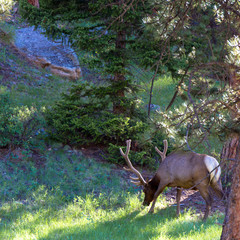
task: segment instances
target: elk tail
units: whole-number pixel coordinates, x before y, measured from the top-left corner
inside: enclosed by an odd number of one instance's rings
[[[217,160],[214,158],[210,156],[205,156],[204,161],[207,168],[210,174],[210,182],[217,182],[219,180],[221,173],[221,169]]]

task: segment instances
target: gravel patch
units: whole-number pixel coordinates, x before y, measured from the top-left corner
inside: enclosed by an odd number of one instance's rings
[[[60,41],[56,42],[48,38],[44,35],[42,30],[40,29],[35,30],[34,27],[27,27],[21,28],[16,30],[15,35],[15,44],[18,49],[30,56],[43,57],[49,60],[53,64],[57,65],[71,68],[75,67],[79,65],[78,61],[73,49]]]

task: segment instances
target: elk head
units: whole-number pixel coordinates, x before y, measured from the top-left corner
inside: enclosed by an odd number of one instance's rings
[[[145,196],[144,199],[143,205],[145,206],[149,206],[149,204],[153,201],[155,192],[156,192],[159,184],[159,179],[153,178],[149,181],[146,181],[143,177],[140,172],[133,167],[131,162],[128,156],[129,154],[130,149],[131,145],[131,140],[127,140],[126,142],[127,146],[126,153],[123,152],[121,148],[120,147],[120,152],[123,157],[125,160],[128,166],[128,168],[123,168],[127,171],[134,173],[137,177],[130,177],[132,183],[138,186],[143,186],[143,191]],[[156,146],[155,149],[161,157],[162,158],[162,162],[166,157],[166,154],[168,146],[167,142],[168,141],[164,140],[164,150],[162,153]]]

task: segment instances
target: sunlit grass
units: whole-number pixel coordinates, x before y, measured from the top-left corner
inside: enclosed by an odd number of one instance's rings
[[[113,165],[96,162],[92,159],[87,159],[80,155],[70,151],[60,150],[56,152],[52,150],[48,155],[45,167],[36,173],[36,169],[32,166],[24,170],[28,177],[25,181],[23,177],[23,171],[19,171],[23,163],[12,163],[10,168],[2,166],[1,171],[8,169],[7,175],[9,179],[17,179],[16,184],[7,182],[7,179],[1,179],[1,185],[5,185],[6,190],[15,189],[17,193],[20,187],[22,195],[18,195],[17,199],[14,199],[14,192],[2,203],[0,210],[0,239],[6,240],[59,239],[94,239],[98,240],[112,239],[116,240],[129,239],[165,239],[207,239],[211,240],[220,238],[221,227],[218,223],[223,222],[223,214],[216,213],[203,223],[200,216],[193,211],[184,211],[180,217],[176,219],[176,207],[169,205],[162,194],[158,199],[154,214],[148,214],[149,207],[142,207],[143,195],[138,189],[132,187],[123,177],[124,171],[120,171]]]
[[[176,84],[177,84],[170,76],[165,75],[158,77],[154,82],[154,87],[153,92],[152,103],[155,104],[159,105],[162,109],[163,110],[165,110],[170,102],[171,98],[172,98],[174,93],[176,89]],[[173,104],[176,105],[180,101],[181,103],[181,100],[177,98],[175,103]]]
[[[138,194],[125,195],[124,201],[116,204],[115,196],[109,204],[113,208],[110,210],[105,207],[104,201],[106,197],[104,195],[98,199],[89,194],[84,198],[80,197],[71,202],[65,202],[64,199],[58,199],[62,196],[53,191],[47,194],[43,191],[40,191],[43,196],[38,196],[42,201],[30,201],[24,204],[14,202],[12,203],[3,205],[0,211],[2,217],[0,228],[0,232],[1,239],[8,239],[17,240],[22,239],[26,240],[35,239],[94,239],[98,240],[105,239],[130,239],[162,239],[166,240],[171,239],[207,239],[211,240],[220,238],[221,228],[217,223],[222,220],[223,216],[217,215],[210,217],[205,224],[197,216],[190,211],[186,213],[182,214],[180,218],[175,218],[175,209],[169,208],[164,200],[160,200],[160,204],[157,204],[156,213],[152,214],[148,214],[146,208],[142,209],[140,200]]]

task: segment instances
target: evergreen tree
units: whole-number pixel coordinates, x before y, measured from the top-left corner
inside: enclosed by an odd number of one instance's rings
[[[133,83],[131,75],[129,71],[129,64],[135,53],[130,49],[133,44],[142,34],[141,30],[144,17],[151,12],[151,4],[147,1],[120,1],[113,0],[109,1],[103,0],[94,1],[76,0],[65,1],[53,0],[43,0],[39,1],[40,9],[35,8],[29,5],[27,0],[21,0],[20,3],[22,15],[28,19],[32,23],[45,29],[47,34],[54,38],[61,38],[68,37],[68,41],[77,49],[86,51],[92,56],[87,59],[88,65],[94,69],[101,69],[101,75],[104,75],[104,83],[110,89],[108,93],[111,97],[113,113],[117,114],[121,113],[126,114],[127,110],[131,105],[125,92],[134,92],[136,88]]]
[[[225,81],[230,80],[229,65],[226,61],[229,51],[226,41],[230,39],[238,32],[238,21],[232,21],[238,16],[223,4],[217,0],[205,1],[141,1],[136,0],[128,1],[86,1],[82,0],[74,1],[44,0],[40,1],[40,10],[31,6],[26,0],[20,0],[22,13],[31,22],[36,25],[40,25],[45,29],[47,34],[53,37],[63,38],[69,35],[69,40],[76,48],[81,49],[90,53],[90,57],[86,59],[89,65],[96,70],[98,68],[104,76],[104,89],[103,93],[107,96],[109,104],[107,108],[112,110],[116,114],[120,113],[131,117],[136,114],[133,93],[137,90],[133,83],[131,74],[129,70],[129,65],[133,59],[140,65],[146,68],[150,67],[155,73],[152,79],[152,89],[156,74],[170,72],[175,80],[179,81],[176,91],[168,107],[169,109],[178,94],[183,98],[188,98],[193,110],[190,114],[185,114],[186,120],[191,119],[193,128],[198,131],[199,126],[205,140],[210,128],[212,119],[218,124],[220,119],[216,117],[220,111],[226,111],[227,108],[231,108],[231,104],[223,110],[217,103],[213,106],[211,102],[213,98],[218,99],[221,103],[225,87],[221,88],[219,80]],[[202,96],[208,96],[209,104],[201,101],[194,102],[193,97],[201,99]],[[151,104],[151,89],[149,105]],[[204,111],[200,110],[204,104]],[[103,87],[98,89],[102,91]],[[230,65],[234,68],[234,64]]]
[[[138,88],[134,83],[129,69],[131,61],[136,56],[134,46],[136,42],[143,34],[142,26],[144,17],[152,13],[152,6],[150,2],[146,1],[109,1],[103,0],[93,1],[73,0],[69,1],[49,0],[43,0],[39,1],[40,8],[39,9],[29,4],[27,0],[21,0],[20,5],[21,13],[31,23],[37,26],[41,26],[51,38],[58,38],[67,39],[76,50],[82,50],[87,52],[88,56],[85,60],[89,67],[101,74],[101,85],[81,84],[74,86],[68,95],[64,95],[63,100],[57,103],[53,110],[47,118],[49,125],[53,126],[56,131],[50,131],[56,134],[54,138],[69,144],[86,144],[97,143],[105,144],[109,142],[116,143],[124,142],[126,138],[130,137],[136,140],[136,135],[143,132],[145,119],[136,106],[137,102],[135,93],[137,92]]]

